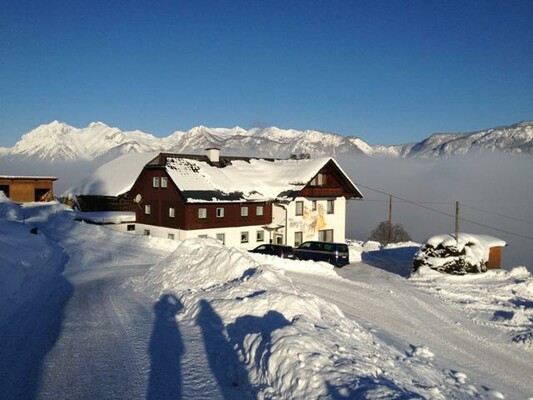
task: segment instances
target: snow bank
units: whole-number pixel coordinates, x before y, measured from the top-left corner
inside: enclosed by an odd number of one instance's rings
[[[25,300],[43,283],[60,272],[66,262],[67,257],[63,250],[51,241],[43,234],[37,230],[35,234],[30,233],[33,227],[30,223],[22,223],[22,216],[24,211],[20,205],[13,203],[2,194],[0,200],[0,320],[9,316],[13,310]]]
[[[326,276],[332,278],[338,278],[338,276],[333,265],[326,262],[317,262],[305,260],[294,260],[282,258],[275,256],[256,253],[249,253],[249,256],[255,260],[258,264],[267,264],[279,270],[310,274],[321,276]]]
[[[20,210],[20,206],[12,202],[9,198],[5,196],[4,192],[0,191],[0,218],[10,220],[17,220],[21,219]]]
[[[377,339],[371,331],[346,318],[337,307],[299,289],[283,273],[279,267],[310,269],[308,264],[257,256],[235,248],[229,248],[212,239],[190,239],[180,243],[172,254],[150,269],[144,277],[131,281],[137,290],[149,293],[155,299],[164,299],[167,294],[173,293],[183,305],[183,311],[177,318],[182,321],[192,321],[200,326],[209,362],[223,392],[230,393],[232,387],[249,394],[249,398],[267,399],[320,398],[446,398],[450,392],[442,377],[434,372],[428,360],[432,355],[428,349],[422,348],[407,354]],[[320,264],[315,271],[318,279],[330,269]],[[277,267],[267,264],[273,260]]]
[[[525,267],[517,267],[509,271],[501,270],[490,270],[482,274],[452,275],[445,275],[426,267],[421,267],[409,280],[433,295],[442,299],[460,312],[466,312],[476,323],[492,326],[502,330],[508,337],[511,342],[519,345],[533,352],[533,278]]]

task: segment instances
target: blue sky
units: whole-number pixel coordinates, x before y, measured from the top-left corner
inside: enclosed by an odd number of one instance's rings
[[[282,128],[313,129],[358,136],[370,143],[403,143],[420,140],[436,131],[469,131],[533,119],[533,0],[434,1],[424,0],[396,1],[282,1],[70,0],[19,0],[0,3],[0,146],[12,146],[22,134],[41,124],[57,119],[81,128],[98,120],[125,130],[138,129],[161,136],[202,124],[215,127],[278,126]]]

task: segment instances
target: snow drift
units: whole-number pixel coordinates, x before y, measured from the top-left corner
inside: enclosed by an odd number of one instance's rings
[[[424,358],[427,354],[420,351],[407,356],[396,348],[384,342],[352,320],[346,318],[336,306],[301,290],[280,269],[268,264],[261,264],[261,257],[256,258],[241,250],[227,247],[212,239],[190,239],[181,243],[173,253],[156,265],[143,278],[132,281],[135,288],[143,292],[148,291],[154,299],[175,295],[184,307],[178,319],[195,321],[201,328],[210,365],[215,374],[222,374],[218,381],[228,392],[233,387],[250,394],[250,398],[393,398],[406,397],[445,398],[456,389],[446,388],[445,376],[428,372],[430,367]],[[317,277],[329,274],[329,269],[319,265],[315,270]],[[305,267],[301,263],[296,269]],[[283,259],[282,264],[290,263]]]

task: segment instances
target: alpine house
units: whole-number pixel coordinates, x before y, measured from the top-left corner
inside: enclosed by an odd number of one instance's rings
[[[207,155],[189,155],[161,153],[146,164],[128,194],[136,204],[136,231],[141,234],[180,240],[193,237],[210,237],[218,239],[227,245],[250,249],[259,244],[269,242],[296,246],[306,240],[345,241],[346,199],[362,198],[362,194],[333,158],[285,160],[244,157],[221,157],[218,149],[207,149]]]

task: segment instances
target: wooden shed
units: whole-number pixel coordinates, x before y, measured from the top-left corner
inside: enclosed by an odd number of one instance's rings
[[[38,176],[0,176],[0,191],[4,192],[4,194],[14,202],[22,203],[27,202],[50,201],[54,199],[53,183],[58,179],[56,177]]]

